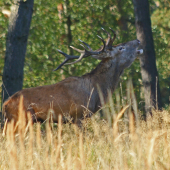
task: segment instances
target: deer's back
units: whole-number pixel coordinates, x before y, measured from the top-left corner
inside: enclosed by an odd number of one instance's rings
[[[23,109],[25,112],[29,111],[33,114],[36,114],[37,118],[38,119],[45,120],[49,111],[49,109],[53,109],[54,111],[54,116],[53,114],[54,121],[58,122],[58,115],[61,114],[67,114],[73,117],[73,118],[78,117],[78,118],[82,117],[83,108],[82,105],[86,106],[89,96],[89,86],[88,81],[78,77],[70,77],[58,83],[51,85],[41,86],[32,88],[24,89],[20,91],[17,92],[8,99],[3,105],[3,114],[5,114],[8,119],[11,120],[12,118],[17,119],[19,107],[20,97],[23,96]]]

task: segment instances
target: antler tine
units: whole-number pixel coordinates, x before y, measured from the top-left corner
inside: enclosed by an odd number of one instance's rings
[[[55,71],[59,69],[67,62],[72,59],[76,59],[80,57],[78,56],[73,56],[69,55],[58,49],[57,50],[58,52],[65,56],[66,59],[55,69],[52,71]]]
[[[68,58],[68,55],[62,51],[58,49],[56,50],[63,55],[67,58]]]
[[[76,48],[72,46],[69,47],[75,50],[80,53],[84,52],[84,51]]]
[[[112,39],[111,40],[111,36],[110,33],[106,31],[102,26],[101,28],[102,30],[107,33],[108,37],[106,44],[107,47],[108,45]]]
[[[88,44],[83,41],[79,39],[78,40],[88,47],[88,50],[89,48],[92,52],[92,49]]]
[[[106,44],[103,38],[98,35],[97,35],[100,40],[101,38],[101,40],[103,43],[103,47],[101,51],[102,52],[104,52],[106,45]]]
[[[61,68],[69,59],[65,59],[64,62],[62,62],[56,69],[52,70],[55,71]]]
[[[109,29],[113,32],[114,36],[112,40],[113,41],[114,41],[116,37],[116,33],[110,26]]]
[[[112,48],[113,41],[115,40],[116,36],[116,34],[114,30],[109,27],[109,28],[114,34],[113,40],[111,37],[110,33],[108,33],[104,28],[100,28],[108,34],[108,37],[106,45],[107,49],[111,50]]]
[[[92,52],[92,49],[88,44],[83,41],[79,39],[78,40],[88,47]],[[105,47],[105,42],[103,38],[98,35],[97,34],[98,38],[100,38],[101,39]],[[85,49],[85,48],[81,43],[80,45]],[[104,28],[103,27],[103,29],[104,29]],[[108,32],[108,34],[109,34],[109,33]],[[104,48],[103,49],[104,51]]]
[[[85,47],[85,46],[81,44],[79,45],[82,46],[87,54],[89,52]]]

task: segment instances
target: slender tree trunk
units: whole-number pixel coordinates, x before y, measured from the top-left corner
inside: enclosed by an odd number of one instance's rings
[[[27,1],[19,0],[14,0],[13,7],[12,5],[11,15],[9,21],[8,33],[6,41],[6,47],[5,62],[3,74],[3,90],[2,94],[3,100],[5,100],[10,96],[16,92],[22,89],[23,83],[23,72],[25,56],[29,31],[32,16],[34,0],[25,0]]]
[[[73,55],[73,50],[74,49],[70,48],[70,46],[72,42],[72,38],[71,25],[72,25],[71,18],[70,2],[70,1],[71,0],[67,0],[65,1],[66,9],[66,31],[68,43],[68,53],[71,55]]]
[[[145,100],[145,104],[146,118],[151,112],[151,108],[161,109],[162,105],[161,101],[160,86],[159,88],[158,74],[156,66],[155,54],[154,47],[152,32],[151,27],[151,23],[149,9],[149,4],[148,0],[133,0],[134,5],[135,17],[136,29],[137,33],[137,37],[141,42],[141,44],[144,50],[144,54],[143,55],[140,59],[141,70],[142,78],[144,89]]]

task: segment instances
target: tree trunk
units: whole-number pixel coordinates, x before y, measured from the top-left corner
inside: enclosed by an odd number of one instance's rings
[[[68,48],[69,52],[68,50],[69,55],[73,55],[73,50],[74,49],[70,48],[70,46],[72,42],[72,36],[71,27],[72,23],[71,18],[70,1],[68,0],[65,1],[66,7],[66,20],[67,18],[66,24],[66,28],[68,29],[66,29],[68,44]]]
[[[3,101],[16,92],[22,89],[23,83],[23,72],[25,56],[27,43],[28,36],[33,10],[33,6],[34,0],[14,0],[14,2],[11,11],[11,15],[9,21],[8,33],[6,41],[6,47],[5,62],[3,74],[3,92],[2,96]]]
[[[142,57],[140,57],[140,61],[142,78],[144,88],[145,104],[146,118],[150,113],[151,115],[151,110],[152,108],[161,109],[162,105],[161,101],[160,86],[159,88],[158,74],[156,66],[155,54],[154,47],[152,32],[151,27],[151,23],[149,9],[149,4],[148,0],[133,0],[134,5],[135,17],[136,28],[137,34],[137,38],[141,41],[141,45],[144,51],[144,53]]]

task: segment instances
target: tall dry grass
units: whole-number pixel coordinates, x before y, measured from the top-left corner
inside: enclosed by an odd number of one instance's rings
[[[25,118],[22,113],[21,109],[18,123],[17,126],[17,133],[13,133],[15,129],[13,120],[9,125],[8,123],[6,136],[4,138],[2,132],[0,132],[0,169],[24,170],[28,169],[43,170],[64,169],[68,170],[77,169],[87,170],[102,169],[128,170],[130,169],[135,170],[166,169],[170,169],[170,112],[165,110],[161,112],[157,111],[153,111],[153,116],[148,118],[146,121],[141,120],[137,114],[139,112],[136,106],[133,106],[135,102],[133,91],[128,94],[130,97],[122,104],[118,98],[115,105],[110,94],[110,101],[107,105],[102,107],[104,111],[103,113],[109,121],[100,118],[99,114],[94,115],[92,118],[83,122],[84,129],[82,132],[75,124],[62,124],[62,118],[59,117],[59,124],[52,124],[51,121],[46,121],[46,125],[37,123],[33,125],[31,122],[31,117],[28,113],[28,124],[24,123]],[[22,98],[19,106],[22,108]],[[129,87],[133,88],[131,83]]]
[[[145,169],[170,169],[170,116],[168,112],[164,111],[160,113],[155,111],[152,118],[151,116],[146,122],[139,119],[138,127],[137,128],[133,117],[129,118],[128,127],[121,117],[121,116],[127,107],[126,105],[117,116],[111,128],[107,122],[108,121],[101,120],[97,114],[84,123],[84,132],[80,131],[76,125],[62,124],[61,117],[57,127],[51,128],[50,123],[46,123],[45,128],[38,123],[36,124],[29,123],[28,131],[25,132],[26,129],[19,129],[23,124],[19,125],[18,133],[14,135],[14,125],[13,121],[8,125],[6,137],[2,137],[2,133],[0,133],[0,169],[19,169],[23,170],[28,169],[49,169],[119,169]]]

